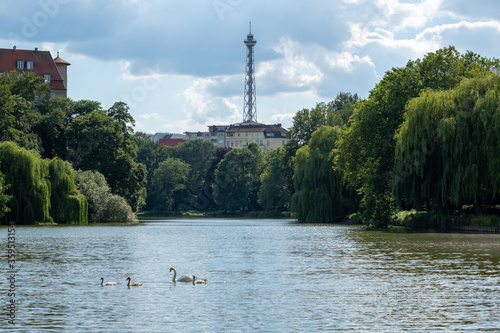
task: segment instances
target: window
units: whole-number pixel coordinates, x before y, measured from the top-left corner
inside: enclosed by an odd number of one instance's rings
[[[267,146],[270,146],[270,140],[267,140]]]
[[[195,138],[196,136],[196,134],[194,133],[190,135],[192,136],[190,137]]]
[[[224,141],[223,140],[219,140],[219,144],[223,144]]]
[[[0,75],[2,75],[4,72],[5,71],[0,71]]]
[[[17,60],[17,69],[19,70],[23,70],[24,68],[24,61],[22,60]]]
[[[205,137],[209,137],[209,133],[207,133],[206,132]]]
[[[219,137],[223,137],[225,135],[223,133],[219,133]]]
[[[286,145],[285,144],[285,140],[282,140],[282,146]]]
[[[51,82],[51,74],[49,73],[45,73],[44,75],[44,79],[45,83],[50,84]]]
[[[26,63],[26,69],[29,70],[33,70],[34,68],[34,64],[32,60],[28,60]]]

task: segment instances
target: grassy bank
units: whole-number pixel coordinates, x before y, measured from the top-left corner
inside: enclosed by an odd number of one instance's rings
[[[146,211],[138,213],[138,218],[168,217],[182,217],[187,218],[191,217],[194,218],[198,217],[217,218],[294,218],[290,212],[259,211],[253,212],[239,212],[211,211],[187,211],[183,212],[161,211]]]

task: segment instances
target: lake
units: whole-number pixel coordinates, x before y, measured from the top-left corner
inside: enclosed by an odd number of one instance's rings
[[[15,242],[17,252],[16,261],[15,330],[8,322],[9,287],[7,257],[7,228],[0,229],[3,253],[1,282],[2,322],[0,330],[26,332],[308,332],[325,331],[374,332],[463,332],[500,331],[500,234],[417,233],[405,234],[366,231],[355,226],[305,225],[283,220],[168,219],[146,221],[134,226],[47,227],[16,227]],[[171,281],[174,274],[168,272],[173,265],[180,274],[194,274],[209,281],[205,286]],[[126,281],[127,276],[145,285],[127,289]],[[100,276],[119,285],[101,287]]]

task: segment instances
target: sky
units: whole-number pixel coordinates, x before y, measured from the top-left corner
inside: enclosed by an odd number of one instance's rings
[[[84,99],[98,101],[106,110],[119,100],[127,103],[135,122],[135,131],[178,133],[189,131],[206,131],[208,126],[242,122],[247,47],[243,44],[250,29],[257,43],[254,48],[257,116],[258,122],[270,124],[280,123],[286,128],[291,127],[294,113],[305,108],[313,108],[317,103],[331,101],[341,92],[356,93],[364,99],[387,71],[394,67],[404,67],[409,60],[421,59],[428,53],[453,44],[461,53],[472,51],[488,58],[500,58],[500,1],[494,0],[220,0],[1,0],[0,5],[0,48],[39,49],[48,50],[72,64],[68,69],[68,97],[75,101]]]

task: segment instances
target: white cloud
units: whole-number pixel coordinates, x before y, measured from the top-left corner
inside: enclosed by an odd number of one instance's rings
[[[151,113],[149,114],[140,114],[139,117],[140,119],[149,120],[159,120],[163,118],[157,113]]]
[[[442,37],[444,33],[452,31],[457,31],[461,29],[465,29],[470,31],[477,30],[492,30],[499,34],[500,34],[500,21],[476,22],[460,21],[462,22],[455,23],[445,24],[428,28],[424,30],[424,31],[417,35],[417,40],[423,40],[432,41],[436,45],[441,44]]]
[[[273,49],[281,58],[263,62],[257,66],[256,77],[262,79],[262,81],[270,79],[270,77],[274,77],[274,82],[277,78],[281,85],[297,88],[302,88],[311,89],[314,84],[321,81],[323,74],[314,61],[314,56],[311,56],[309,47],[293,41],[288,37],[281,39],[277,45]],[[317,46],[310,46],[314,49]]]
[[[427,23],[440,14],[440,7],[442,3],[442,0],[429,0],[421,1],[418,3],[412,3],[402,2],[398,0],[377,0],[377,5],[384,14],[384,26],[390,26],[393,30],[397,31],[408,28],[419,28],[424,27]]]

